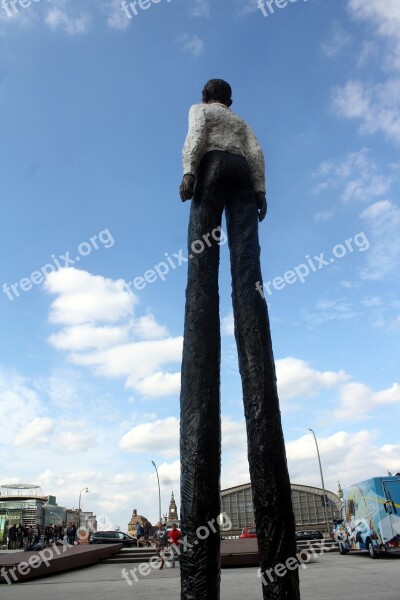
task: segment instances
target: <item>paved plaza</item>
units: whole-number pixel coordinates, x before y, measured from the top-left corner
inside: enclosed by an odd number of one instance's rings
[[[87,600],[108,600],[112,598],[123,600],[134,598],[138,600],[159,600],[167,597],[171,600],[179,600],[179,567],[174,569],[152,570],[148,576],[130,585],[121,577],[121,568],[131,569],[138,565],[130,564],[104,564],[10,586],[4,585],[0,586],[0,595],[8,600],[68,600],[72,597]],[[354,600],[400,600],[400,557],[386,558],[372,560],[366,555],[352,555],[343,557],[336,553],[322,556],[315,562],[309,564],[305,570],[300,569],[302,600],[335,600],[339,598],[348,598]],[[239,568],[222,570],[222,583],[221,600],[261,600],[261,587],[256,568]]]

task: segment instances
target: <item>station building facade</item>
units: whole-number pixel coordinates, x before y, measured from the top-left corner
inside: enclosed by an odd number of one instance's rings
[[[324,509],[324,491],[320,488],[296,484],[291,484],[292,500],[297,530],[310,529],[316,529],[326,533],[327,529],[326,519],[331,524],[340,517],[340,510],[342,503],[340,497],[331,491],[325,490],[326,498],[326,517]],[[239,535],[243,529],[254,525],[254,511],[252,499],[251,484],[249,483],[229,488],[221,491],[221,510],[228,515],[232,523],[232,535]]]

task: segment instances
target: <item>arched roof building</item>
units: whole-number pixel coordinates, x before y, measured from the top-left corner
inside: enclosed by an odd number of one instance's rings
[[[323,497],[323,489],[305,485],[291,484],[292,500],[297,530],[306,529],[317,529],[321,531],[327,531],[327,526],[324,512]],[[229,488],[221,491],[221,510],[228,515],[232,523],[232,534],[236,535],[241,532],[243,528],[254,525],[254,513],[251,489],[251,484],[249,483]],[[329,523],[332,524],[333,520],[339,518],[342,500],[334,493],[325,489],[326,497],[326,512]]]

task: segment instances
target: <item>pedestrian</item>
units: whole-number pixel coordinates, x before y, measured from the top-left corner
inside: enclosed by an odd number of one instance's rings
[[[31,545],[32,547],[34,536],[34,529],[31,524],[28,529],[28,550]]]
[[[139,523],[137,523],[136,526],[137,541],[137,545],[143,545],[143,542],[140,543],[140,541],[144,536],[144,531],[142,525]]]
[[[8,550],[12,550],[16,549],[16,545],[17,535],[16,531],[17,529],[15,524],[13,524],[13,525],[9,527],[8,534]]]
[[[168,535],[166,531],[165,527],[162,523],[158,523],[158,529],[154,535],[154,539],[156,543],[156,553],[159,558],[161,562],[160,567],[160,571],[164,566],[164,553],[168,543]]]
[[[23,535],[22,540],[23,546],[23,550],[26,551],[28,550],[29,542],[29,528],[28,526],[24,526],[23,529]]]
[[[53,541],[53,538],[54,532],[52,524],[49,524],[49,525],[45,527],[45,543],[47,547],[50,547]]]
[[[64,539],[64,534],[65,526],[64,522],[62,522],[59,528],[58,537],[59,541],[63,541]]]
[[[23,528],[21,523],[20,523],[17,528],[16,531],[16,537],[17,535],[16,544],[16,549],[22,549],[23,545]]]
[[[67,529],[66,536],[67,534],[67,544],[72,546],[74,541],[73,531],[72,522],[69,522]]]
[[[33,546],[39,543],[41,536],[41,531],[39,523],[38,525],[37,523],[33,531],[33,538],[32,543],[31,545]]]
[[[177,527],[176,523],[172,523],[172,529],[168,533],[169,542],[169,546],[171,551],[171,568],[175,568],[175,561],[176,557],[180,555],[179,546],[179,542],[181,538],[181,531]]]
[[[146,521],[145,520],[143,529],[144,533],[144,543],[145,547],[149,547],[150,545],[149,539],[150,535],[150,525],[149,521]]]

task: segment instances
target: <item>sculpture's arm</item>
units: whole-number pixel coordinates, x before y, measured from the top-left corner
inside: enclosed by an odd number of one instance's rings
[[[254,186],[256,193],[258,213],[258,217],[260,222],[266,217],[267,209],[265,175],[265,161],[262,149],[255,135],[250,127],[248,125],[247,130],[246,157],[250,167],[252,174]]]
[[[184,175],[182,183],[180,187],[180,195],[182,202],[192,198],[193,194],[195,179],[200,162],[203,156],[206,143],[206,123],[204,105],[193,105],[189,112],[189,127],[187,136],[184,145],[182,154],[183,158],[183,169]]]

